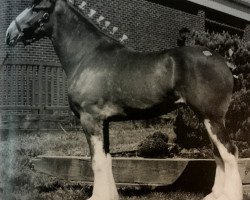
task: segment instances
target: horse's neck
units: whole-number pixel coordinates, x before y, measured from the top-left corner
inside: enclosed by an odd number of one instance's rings
[[[90,24],[90,23],[79,18],[65,3],[63,9],[67,11],[62,14],[55,14],[54,30],[52,40],[55,50],[66,73],[68,77],[73,73],[75,69],[89,57],[95,55],[96,48],[101,42],[105,41],[105,37],[98,33],[95,27]]]

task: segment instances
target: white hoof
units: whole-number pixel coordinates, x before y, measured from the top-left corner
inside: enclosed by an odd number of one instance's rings
[[[224,194],[220,196],[217,200],[233,200],[227,196],[227,195]]]
[[[111,196],[113,197],[108,197],[98,196],[94,195],[88,199],[86,200],[119,200],[119,198],[118,194],[116,195]]]
[[[102,200],[102,199],[96,196],[93,196],[87,199],[88,200]]]
[[[204,196],[203,200],[217,200],[217,199],[213,193],[208,194],[205,198]]]
[[[92,195],[91,197],[86,200],[98,200],[98,197]]]

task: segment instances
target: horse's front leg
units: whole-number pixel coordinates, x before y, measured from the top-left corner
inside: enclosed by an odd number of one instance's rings
[[[110,153],[107,151],[107,147],[105,153],[104,147],[109,144],[104,145],[103,134],[103,130],[106,130],[104,134],[108,134],[107,129],[108,131],[108,124],[101,120],[94,117],[88,113],[81,113],[81,123],[87,139],[89,146],[91,155],[92,163],[92,167],[94,175],[94,181],[93,192],[92,197],[88,200],[118,200],[118,195],[112,171],[112,162]]]

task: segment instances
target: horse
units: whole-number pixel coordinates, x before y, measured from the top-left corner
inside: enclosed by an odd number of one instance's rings
[[[212,143],[216,166],[214,183],[211,193],[204,197],[204,200],[243,200],[242,185],[237,163],[238,155],[237,148],[230,139],[225,127],[225,116],[231,100],[233,87],[233,77],[224,58],[206,48],[197,46],[193,47],[182,47],[149,53],[137,52],[127,47],[99,29],[97,25],[80,11],[84,9],[84,2],[77,8],[71,1],[63,0],[34,0],[31,7],[27,8],[12,21],[6,32],[6,45],[15,46],[19,41],[27,45],[46,36],[51,40],[56,53],[67,76],[68,82],[68,94],[70,107],[75,114],[79,118],[89,146],[91,156],[94,179],[93,191],[90,200],[115,200],[119,198],[112,171],[112,160],[109,150],[109,125],[111,121],[143,119],[163,115],[184,104],[189,105],[204,123]],[[90,16],[94,14],[92,9]]]

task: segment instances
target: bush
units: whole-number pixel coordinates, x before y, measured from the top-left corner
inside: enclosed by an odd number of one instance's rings
[[[213,51],[214,51],[220,54],[234,64],[239,68],[250,62],[250,42],[241,41],[243,40],[238,36],[236,35],[232,36],[225,32],[221,33],[223,34],[216,33],[202,32],[194,31],[192,34],[191,39],[189,43],[189,45],[193,46],[194,45],[198,45],[207,47]]]
[[[250,134],[249,136],[250,128],[250,90],[247,90],[243,89],[239,91],[234,93],[233,98],[226,116],[226,126],[231,135],[235,140],[246,141],[250,144]]]
[[[176,145],[170,144],[168,142],[169,139],[167,135],[160,132],[155,132],[154,134],[147,137],[141,143],[138,147],[138,156],[149,158],[157,158],[168,157],[172,157],[178,152],[178,148]]]
[[[208,135],[203,123],[202,123],[194,113],[189,107],[182,107],[178,109],[175,124],[175,133],[177,134],[177,138],[176,142],[183,148],[193,148],[202,147],[207,145],[210,144],[210,139],[209,141]]]

